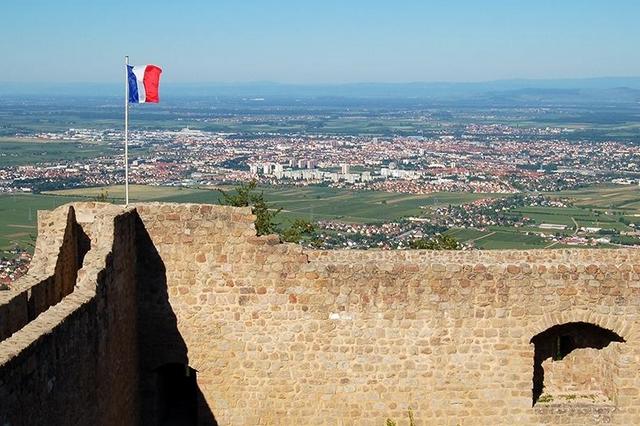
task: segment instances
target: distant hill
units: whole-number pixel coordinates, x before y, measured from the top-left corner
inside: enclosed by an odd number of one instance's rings
[[[640,77],[606,77],[604,78],[533,80],[521,79],[463,83],[451,82],[377,83],[316,84],[293,84],[266,82],[238,83],[183,83],[163,82],[160,93],[167,98],[190,97],[232,97],[258,101],[264,98],[290,98],[407,99],[432,101],[510,104],[603,103],[640,103]],[[28,83],[0,83],[0,96],[67,96],[120,97],[123,89],[121,84],[66,83],[62,84]]]

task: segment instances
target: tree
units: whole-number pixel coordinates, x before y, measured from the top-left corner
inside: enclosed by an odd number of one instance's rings
[[[287,242],[299,243],[304,241],[309,242],[312,246],[317,244],[315,237],[315,229],[314,225],[310,222],[306,220],[302,219],[297,219],[293,221],[290,227],[282,232],[281,235],[282,239]]]
[[[432,238],[427,238],[416,240],[411,241],[409,246],[413,249],[445,250],[460,250],[461,246],[459,242],[453,237],[448,235],[437,235]]]
[[[280,231],[278,225],[275,221],[275,216],[283,209],[270,210],[264,198],[263,192],[256,193],[257,182],[255,180],[248,183],[240,184],[233,192],[219,191],[222,195],[222,204],[238,207],[252,207],[252,212],[256,217],[255,225],[258,236],[278,233]]]

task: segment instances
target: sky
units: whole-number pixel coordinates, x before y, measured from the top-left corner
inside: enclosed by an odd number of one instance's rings
[[[2,0],[0,21],[0,82],[35,82],[58,83],[79,82],[114,83],[122,80],[124,55],[129,55],[133,64],[155,63],[164,69],[163,80],[182,83],[270,81],[288,83],[483,81],[520,78],[537,79],[619,76],[640,76],[640,24],[640,1],[634,0],[365,0],[129,0]]]

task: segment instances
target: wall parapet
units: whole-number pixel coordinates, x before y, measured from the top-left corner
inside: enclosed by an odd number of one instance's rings
[[[74,207],[51,212],[47,221],[43,213],[41,217],[42,222],[50,222],[52,226],[43,226],[40,231],[42,236],[38,242],[29,272],[8,291],[0,293],[0,342],[15,333],[50,307],[58,303],[65,297],[73,292],[78,270],[81,266],[85,255],[90,247],[90,241],[76,221]]]
[[[108,208],[109,213],[86,221],[89,204],[77,203],[71,207],[62,207],[40,218],[62,217],[63,212],[69,211],[72,219],[66,225],[79,226],[73,214],[74,208],[81,220],[84,216],[84,228],[94,235],[91,246],[83,259],[82,268],[73,272],[72,290],[50,306],[42,305],[42,312],[0,343],[0,424],[25,424],[34,425],[57,424],[136,424],[137,416],[135,365],[126,375],[119,376],[123,359],[135,359],[134,353],[124,355],[128,351],[135,352],[135,333],[134,318],[123,317],[129,304],[128,316],[134,313],[135,298],[116,297],[123,291],[133,292],[133,267],[122,262],[135,259],[133,245],[134,211]],[[67,263],[60,266],[59,257],[54,254],[54,262],[45,257],[56,251],[41,247],[39,257],[45,265],[44,270],[55,264],[57,273],[74,269],[74,252],[67,256]],[[19,283],[18,288],[33,292],[27,273],[25,283]],[[114,281],[129,279],[130,286],[114,286]],[[45,229],[54,225],[54,221],[41,223]],[[54,248],[59,238],[47,244]],[[121,318],[125,320],[123,324],[113,322]]]
[[[534,250],[465,250],[459,251],[445,250],[441,251],[435,250],[305,250],[311,261],[317,261],[338,263],[361,262],[386,262],[390,264],[406,262],[435,264],[440,265],[500,265],[518,267],[529,265],[543,266],[548,264],[565,272],[576,272],[574,266],[605,265],[609,268],[613,267],[624,270],[633,270],[640,274],[640,249],[556,249],[552,250],[536,249]]]
[[[60,392],[67,384],[89,382],[84,400],[97,401],[97,406],[85,411],[74,405],[77,416],[62,424],[117,423],[124,412],[133,412],[129,425],[160,414],[148,414],[158,407],[160,371],[177,371],[192,378],[200,425],[259,424],[383,424],[387,418],[403,419],[410,408],[418,424],[598,424],[599,420],[619,425],[640,424],[640,379],[635,368],[640,356],[640,250],[400,251],[307,250],[295,244],[281,243],[277,236],[257,237],[250,209],[197,204],[139,203],[127,209],[95,203],[74,204],[77,222],[93,242],[77,275],[76,290],[0,344],[0,399],[12,403],[29,397],[19,384],[22,377],[41,377],[30,390],[46,389],[50,381],[57,390],[43,396],[45,403],[34,412],[45,413],[60,395],[78,396],[78,391]],[[623,340],[601,353],[597,347],[569,356],[565,365],[536,360],[533,337],[561,324],[583,322],[616,332]],[[586,391],[602,389],[611,402],[608,406],[533,405],[532,388],[541,383],[540,369],[548,368],[547,387],[563,391],[585,383]],[[573,370],[578,361],[593,362],[601,377],[592,383],[586,373]],[[51,353],[68,353],[79,372]],[[564,371],[574,379],[570,386],[563,382]],[[544,342],[551,346],[562,335],[553,336]],[[84,345],[87,353],[70,354]],[[4,419],[4,405],[0,407],[0,425]],[[35,367],[39,374],[24,373]],[[73,377],[60,378],[70,371]]]

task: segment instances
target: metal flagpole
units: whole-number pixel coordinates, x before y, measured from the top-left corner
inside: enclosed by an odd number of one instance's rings
[[[125,206],[129,205],[129,189],[128,166],[128,107],[129,103],[128,96],[129,98],[128,79],[128,71],[129,57],[125,55],[125,135],[124,148],[125,182]]]

